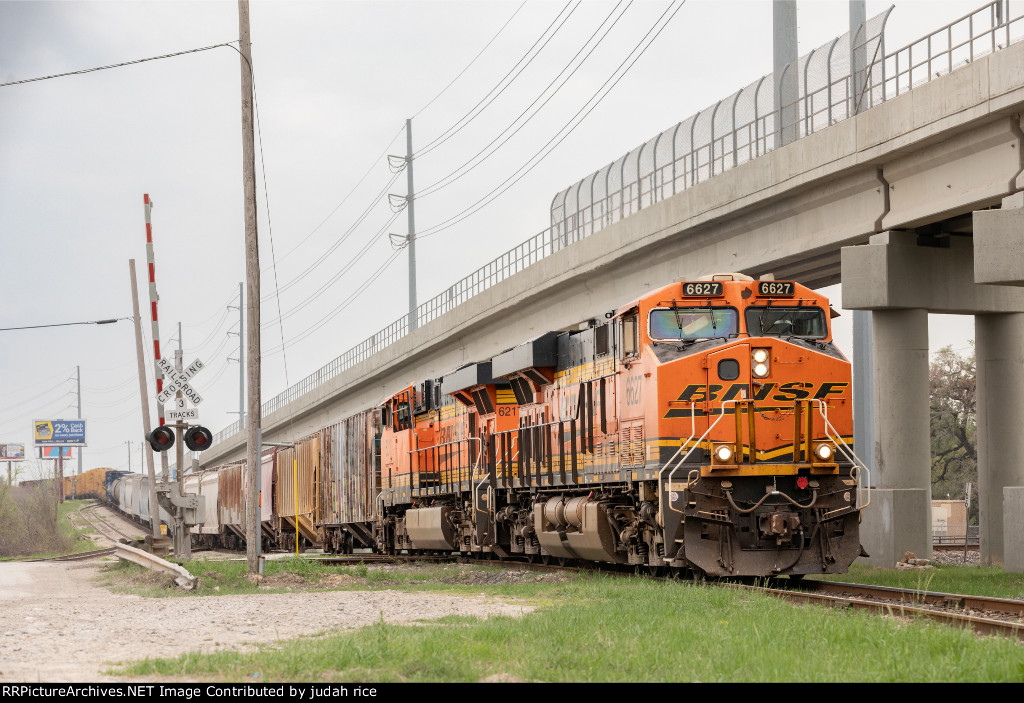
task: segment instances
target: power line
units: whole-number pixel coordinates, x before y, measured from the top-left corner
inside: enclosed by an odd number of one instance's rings
[[[183,322],[183,327],[193,329],[205,326],[208,323],[218,315],[223,313],[219,311],[215,311],[212,315],[202,321],[194,323],[189,323]],[[234,301],[235,297],[233,293],[220,307],[225,308]]]
[[[228,47],[235,48],[229,43],[218,44],[174,53],[134,60],[92,68],[15,81],[0,84],[0,88],[9,86],[29,83],[74,75],[78,75],[131,65],[205,51],[221,47]]]
[[[527,51],[494,87],[468,112],[440,135],[412,155],[415,159],[428,153],[442,144],[467,126],[514,82],[547,45],[550,41],[561,29],[578,7],[582,0],[578,0],[566,16],[562,19],[562,15],[574,0],[570,0],[559,12],[541,35]],[[534,53],[534,49],[543,41],[543,45]],[[551,32],[557,22],[558,26]]]
[[[558,80],[564,75],[620,7],[622,3],[618,3],[599,25],[565,66],[523,111],[488,144],[452,172],[417,192],[416,198],[421,199],[439,191],[468,174],[502,147],[539,113],[583,65],[604,40],[633,4],[631,0],[621,14],[610,24],[602,35],[581,60],[569,73],[561,83],[544,100],[537,109],[517,126],[516,125],[551,89]],[[489,152],[482,158],[476,161],[484,152]],[[505,137],[499,144],[495,145],[501,137]]]
[[[12,411],[38,401],[41,397],[46,395],[59,388],[74,379],[68,378],[61,381],[42,392],[38,393],[32,398],[8,406],[0,411],[0,416],[8,416]],[[56,398],[51,401],[46,401],[49,403],[56,402]],[[64,395],[70,394],[70,391],[65,391]]]
[[[263,297],[260,302],[266,302],[272,299],[280,293],[288,290],[301,281],[318,267],[353,234],[357,227],[363,223],[372,211],[374,206],[384,198],[388,190],[395,183],[401,172],[395,174],[391,179],[378,193],[370,203],[338,239],[312,263],[283,286],[275,290],[275,293]]]
[[[49,382],[62,375],[66,375],[72,371],[69,367],[65,372],[61,372],[47,378],[38,380],[33,383],[23,387],[9,390],[5,388],[4,393],[5,398],[9,398],[11,395],[15,395],[24,391],[32,389]],[[60,382],[66,382],[67,378]]]
[[[279,308],[279,317],[264,324],[263,327],[268,327],[274,323],[289,318],[315,300],[324,292],[336,283],[357,263],[362,259],[401,213],[395,213],[363,246],[349,261],[326,282],[302,301],[288,310],[282,315]]]
[[[379,268],[374,271],[361,285],[340,304],[324,317],[293,338],[287,341],[288,344],[294,344],[306,338],[340,313],[359,297],[372,283],[376,281],[401,253],[401,249],[392,253]],[[264,355],[268,356],[283,351],[284,343],[282,345],[267,351]]]
[[[472,59],[459,74],[454,77],[446,86],[425,105],[412,115],[413,119],[429,107],[449,89],[479,58],[502,33],[505,29],[526,5],[526,0],[524,0],[497,32]]]
[[[450,228],[480,210],[514,185],[544,160],[603,100],[627,73],[685,4],[684,0],[662,24],[662,21],[675,4],[673,0],[640,41],[602,85],[558,133],[554,136],[508,178],[472,205],[452,217],[417,234],[417,239],[428,237]]]
[[[356,184],[348,193],[316,227],[301,241],[294,247],[282,256],[280,261],[284,261],[290,255],[301,248],[306,241],[315,234],[354,193],[370,174],[374,168],[387,153],[394,142],[404,130],[404,124],[389,142],[385,148],[373,161],[371,165]],[[383,192],[395,181],[393,179],[385,188]],[[378,195],[374,202],[380,197]]]

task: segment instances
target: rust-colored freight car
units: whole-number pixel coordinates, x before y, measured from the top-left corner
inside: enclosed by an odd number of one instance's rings
[[[219,481],[218,500],[219,517],[223,530],[222,540],[228,549],[240,549],[244,542],[245,534],[245,502],[243,490],[246,462],[239,462],[223,466],[218,468]]]
[[[225,544],[229,548],[240,549],[245,543],[247,531],[246,510],[247,493],[246,489],[247,471],[247,462],[243,461],[220,467],[219,509]],[[261,479],[261,491],[259,506],[262,531],[262,545],[266,550],[278,544],[278,532],[277,519],[274,512],[273,489],[275,478],[275,457],[277,450],[272,448],[264,451],[262,456]]]
[[[380,468],[378,455],[373,441],[380,423],[379,409],[362,412],[321,430],[320,461],[320,525],[325,551],[351,553],[355,547],[374,547],[373,521],[376,515],[375,500],[380,491]]]
[[[295,548],[296,532],[303,542],[309,546],[321,546],[322,538],[317,527],[320,523],[320,512],[319,489],[321,433],[317,432],[295,442],[294,447],[280,450],[275,457],[276,472],[275,512],[278,517],[281,546],[290,550]]]

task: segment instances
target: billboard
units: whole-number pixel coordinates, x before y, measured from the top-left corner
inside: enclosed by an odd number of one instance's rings
[[[0,444],[0,460],[4,460],[19,461],[25,459],[25,451],[24,444]]]
[[[86,421],[79,419],[71,420],[37,420],[33,421],[34,442],[36,446],[86,446]]]
[[[57,459],[59,458],[70,459],[72,455],[72,447],[68,446],[42,446],[40,449],[41,458],[48,459]]]

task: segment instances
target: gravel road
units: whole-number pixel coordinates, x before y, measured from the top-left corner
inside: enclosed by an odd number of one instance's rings
[[[99,563],[5,563],[0,563],[0,682],[90,682],[123,680],[103,674],[113,662],[176,655],[190,651],[245,650],[255,643],[266,643],[324,631],[355,628],[379,621],[398,623],[451,615],[519,615],[533,609],[529,606],[513,605],[482,597],[390,591],[338,591],[175,598],[146,598],[112,593],[93,584]]]

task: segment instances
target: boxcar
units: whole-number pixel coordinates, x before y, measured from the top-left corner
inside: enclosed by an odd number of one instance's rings
[[[317,432],[297,441],[293,448],[284,448],[275,456],[276,472],[275,511],[277,515],[282,546],[290,550],[295,548],[296,536],[308,546],[318,546],[323,542],[317,526],[320,522],[319,484],[321,433]]]
[[[380,471],[373,440],[380,423],[378,410],[374,409],[357,414],[321,430],[320,465],[320,525],[325,551],[351,553],[355,547],[373,548],[374,544],[373,521],[375,517],[375,498],[380,492]]]

